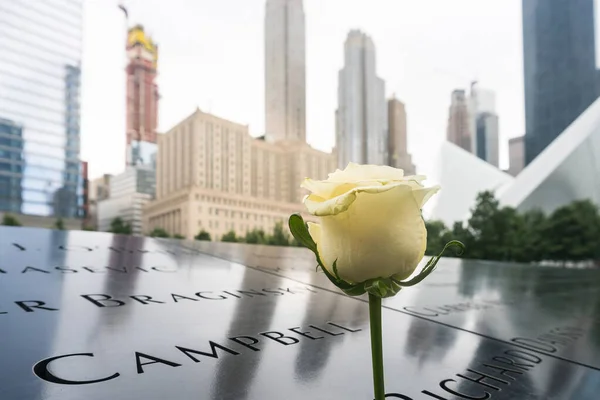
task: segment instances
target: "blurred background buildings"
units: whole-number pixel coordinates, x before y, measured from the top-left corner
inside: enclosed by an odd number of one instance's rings
[[[502,148],[498,90],[481,86],[475,76],[461,80],[470,84],[449,91],[445,143],[431,143],[428,155],[436,164],[433,170],[420,171],[409,149],[415,134],[408,131],[412,105],[401,90],[389,97],[385,80],[395,80],[389,69],[378,67],[377,56],[385,61],[389,54],[377,54],[377,40],[363,29],[350,29],[338,49],[342,66],[337,75],[336,109],[327,117],[336,122],[334,131],[317,134],[336,137],[332,152],[320,151],[308,144],[307,113],[307,52],[305,3],[301,0],[264,0],[264,133],[252,136],[248,125],[214,115],[210,107],[201,107],[160,134],[158,126],[161,101],[159,47],[146,28],[130,17],[129,5],[114,2],[128,27],[121,43],[126,61],[123,72],[125,125],[121,137],[125,145],[125,163],[119,173],[88,176],[93,166],[81,160],[80,105],[84,0],[53,0],[38,2],[0,0],[0,214],[13,214],[25,225],[52,227],[58,218],[69,228],[108,230],[117,216],[130,225],[134,234],[144,234],[159,228],[191,239],[202,229],[217,238],[232,230],[241,235],[255,229],[272,230],[277,222],[284,222],[289,214],[300,211],[304,191],[297,187],[304,177],[323,179],[336,167],[343,168],[348,162],[385,164],[404,169],[407,175],[425,172],[445,189],[424,215],[450,222],[466,218],[478,192],[492,189],[505,205],[526,209],[537,206],[548,212],[573,200],[585,198],[600,203],[600,186],[592,177],[599,173],[596,160],[600,150],[595,133],[600,125],[594,105],[600,91],[600,75],[596,68],[593,0],[579,0],[574,2],[522,0],[522,21],[525,130],[508,141],[508,169],[501,171]],[[237,93],[231,88],[225,88],[233,100]],[[578,176],[574,171],[589,171]]]

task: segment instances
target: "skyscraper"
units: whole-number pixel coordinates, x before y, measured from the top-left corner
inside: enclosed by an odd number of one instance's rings
[[[371,38],[359,30],[351,30],[348,35],[345,44],[345,63],[338,76],[338,108],[336,112],[336,144],[338,155],[338,167],[343,168],[350,162],[376,164],[388,164],[388,155],[387,110],[385,96],[385,82],[376,75],[375,47]]]
[[[82,217],[83,197],[83,182],[81,178],[80,147],[80,73],[82,46],[82,0],[63,1],[52,0],[48,1],[0,1],[0,146],[0,210],[26,215],[20,217],[22,222],[44,220],[35,216],[70,219]]]
[[[475,154],[480,158],[497,167],[499,166],[499,139],[498,118],[496,114],[488,112],[482,112],[477,114],[476,121],[476,150]]]
[[[414,164],[412,162],[412,158],[407,149],[407,119],[405,105],[396,98],[388,99],[388,126],[389,130],[388,147],[388,165],[397,168],[403,169],[406,175],[414,175],[416,172]]]
[[[306,141],[306,75],[305,52],[305,19],[302,0],[266,0],[265,27],[265,124],[266,140],[270,142],[285,140],[295,140]]]
[[[471,130],[472,126],[470,119],[470,113],[465,91],[456,89],[452,92],[447,129],[447,140],[452,143],[471,153],[473,152],[472,143],[472,134]]]
[[[141,25],[137,25],[129,30],[126,46],[128,64],[126,69],[127,79],[127,87],[126,118],[127,130],[126,134],[127,144],[126,162],[128,166],[141,165],[152,166],[155,162],[155,158],[157,138],[158,106],[159,95],[157,85],[155,81],[157,75],[158,47],[146,33]]]
[[[595,56],[594,0],[523,0],[523,39],[526,131],[525,140],[525,163],[529,164],[541,152],[570,124],[597,98]]]
[[[499,167],[499,123],[495,108],[495,94],[492,90],[483,89],[478,86],[477,82],[471,83],[471,90],[469,98],[469,110],[471,141],[472,153],[496,167]]]
[[[508,172],[513,176],[517,176],[524,168],[524,136],[520,136],[509,139],[509,168]]]

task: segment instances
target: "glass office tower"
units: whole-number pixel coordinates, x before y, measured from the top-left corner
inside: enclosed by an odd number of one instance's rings
[[[597,77],[595,55],[594,0],[523,0],[523,41],[526,131],[525,138],[525,161],[527,165],[567,128],[598,96],[596,85]]]
[[[83,0],[50,0],[40,1],[18,0],[0,0],[0,211],[45,216],[69,218],[82,216],[83,188],[81,176],[80,153],[80,86],[82,42],[82,11]]]

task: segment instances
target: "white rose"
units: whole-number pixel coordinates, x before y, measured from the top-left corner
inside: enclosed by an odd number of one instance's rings
[[[349,283],[360,283],[370,279],[385,278],[405,279],[411,275],[424,256],[427,239],[427,233],[421,213],[421,209],[427,200],[441,188],[437,186],[426,188],[421,184],[425,176],[404,176],[403,170],[384,166],[349,164],[344,171],[337,170],[324,181],[305,179],[302,186],[312,193],[304,198],[304,203],[310,213],[320,218],[320,224],[308,222],[309,234],[317,245],[317,250],[324,267],[333,274],[332,266],[335,261],[339,277]]]

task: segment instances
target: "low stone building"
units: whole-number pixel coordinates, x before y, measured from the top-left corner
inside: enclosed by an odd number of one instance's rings
[[[201,229],[209,232],[213,238],[219,238],[231,229],[241,236],[256,228],[270,232],[278,221],[285,222],[290,214],[303,211],[301,201],[306,192],[298,186],[304,177],[325,179],[328,173],[335,169],[336,160],[334,155],[313,149],[303,141],[284,141],[272,143],[250,136],[248,126],[229,121],[204,112],[198,110],[160,137],[158,142],[156,198],[144,207],[144,231],[149,232],[156,228],[162,228],[171,234],[179,234],[191,240]]]

